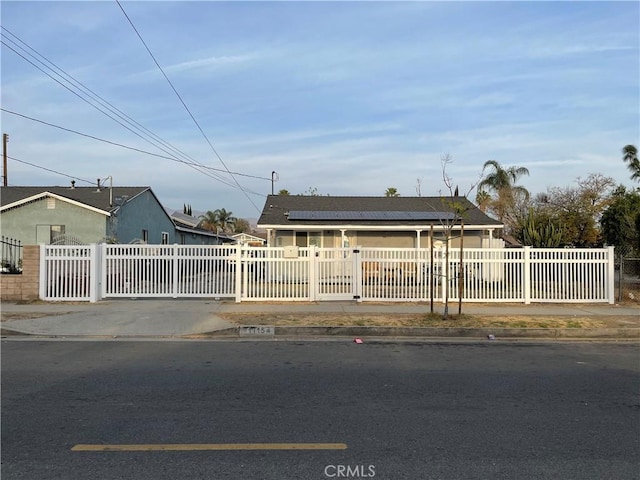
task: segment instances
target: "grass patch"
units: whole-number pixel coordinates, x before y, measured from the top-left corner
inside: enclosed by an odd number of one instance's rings
[[[232,313],[219,315],[224,319],[239,325],[309,326],[375,326],[410,327],[465,328],[602,328],[611,325],[604,318],[592,317],[561,317],[516,315],[499,317],[462,314],[449,315],[447,319],[443,319],[441,314],[348,314],[344,313],[334,314],[317,313],[279,314]]]

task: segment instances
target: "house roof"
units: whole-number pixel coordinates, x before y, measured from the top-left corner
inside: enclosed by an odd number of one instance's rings
[[[176,225],[180,224],[181,225],[193,228],[196,228],[200,224],[201,220],[197,218],[178,211],[174,211],[170,216]]]
[[[134,197],[151,188],[147,186],[139,187],[112,187],[112,192],[108,186],[102,187],[98,190],[96,186],[86,187],[34,186],[9,186],[0,188],[0,205],[2,209],[12,206],[17,206],[47,192],[103,211],[108,212],[119,206],[126,200]],[[110,200],[113,204],[110,207]]]
[[[232,235],[231,238],[238,239],[249,240],[262,241],[266,241],[266,238],[246,233],[242,232],[244,233],[240,233]]]
[[[450,220],[452,209],[448,203],[449,197],[424,197],[316,196],[293,196],[269,195],[257,225],[263,228],[283,228],[310,225],[318,226],[340,224],[354,226],[423,226],[433,224],[438,225],[443,220]],[[456,197],[455,201],[461,204],[466,211],[464,218],[465,225],[482,225],[501,227],[502,223],[487,216],[465,197]],[[292,217],[291,212],[296,212]]]

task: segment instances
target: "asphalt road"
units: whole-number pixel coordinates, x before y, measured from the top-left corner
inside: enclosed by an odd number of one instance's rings
[[[309,342],[121,341],[33,341],[10,340],[2,342],[2,479],[67,479],[316,479],[339,478],[412,479],[640,479],[640,357],[638,344],[531,344],[488,342],[479,344]],[[100,448],[117,445],[147,449],[140,451],[74,451],[78,445]],[[334,450],[289,450],[303,445]],[[168,444],[177,451],[147,451]],[[268,445],[271,450],[246,450]]]

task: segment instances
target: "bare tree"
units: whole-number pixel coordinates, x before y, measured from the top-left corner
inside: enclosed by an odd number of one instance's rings
[[[459,194],[459,189],[458,185],[454,185],[453,179],[447,174],[447,168],[453,161],[453,157],[447,153],[440,156],[441,161],[443,181],[449,193],[447,197],[441,195],[441,201],[453,215],[448,218],[444,218],[440,219],[445,237],[445,270],[442,274],[444,283],[448,287],[450,278],[449,265],[449,254],[450,242],[453,236],[453,231],[459,220],[460,230],[460,259],[457,277],[458,291],[458,314],[462,314],[462,302],[464,279],[463,251],[464,247],[464,218],[471,205],[466,197],[475,189],[482,179],[482,174],[480,173],[477,179],[462,197]],[[444,301],[445,305],[443,318],[448,318],[448,301],[449,299],[448,288],[446,288]],[[463,197],[466,201],[461,200]]]

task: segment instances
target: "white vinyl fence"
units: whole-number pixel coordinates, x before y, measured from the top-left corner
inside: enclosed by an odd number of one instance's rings
[[[457,301],[461,295],[464,302],[614,302],[614,247],[598,249],[547,249],[526,247],[519,249],[495,249],[467,248],[461,253],[459,249],[450,249],[447,257],[444,249],[415,249],[283,247],[152,245],[100,245],[77,246],[41,246],[40,297],[45,300],[80,301],[95,301],[105,298],[229,298],[237,301],[308,301],[347,300],[389,302]]]

